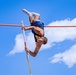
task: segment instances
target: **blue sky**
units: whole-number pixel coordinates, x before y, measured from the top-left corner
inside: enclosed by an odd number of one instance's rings
[[[31,56],[29,56],[30,58],[31,66],[32,70],[32,74],[35,75],[76,75],[76,39],[76,28],[45,28],[45,35],[48,39],[48,43],[45,46],[43,45],[38,54],[35,58]],[[40,13],[41,17],[41,21],[42,21],[46,24],[44,25],[52,26],[56,25],[54,26],[61,25],[59,26],[66,25],[75,25],[76,27],[76,0],[0,0],[0,24],[21,24],[22,19],[23,20],[25,25],[29,26],[29,20],[27,15],[22,12],[22,8],[23,10],[24,8],[31,12],[33,11],[35,12]],[[23,41],[22,32],[21,28],[17,27],[4,27],[0,26],[0,75],[29,75],[29,72],[27,63],[26,56],[23,45]],[[31,31],[27,31],[25,32],[26,36],[26,39],[28,48],[32,51],[34,51],[35,45],[33,34],[32,35]]]

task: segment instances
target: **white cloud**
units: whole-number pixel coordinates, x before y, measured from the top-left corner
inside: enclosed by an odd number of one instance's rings
[[[23,34],[18,34],[15,39],[15,44],[13,48],[9,53],[9,55],[11,55],[19,52],[23,52],[24,50],[24,41],[22,35]]]
[[[15,42],[15,44],[13,48],[9,53],[9,55],[14,55],[12,54],[23,52],[24,50],[24,40],[22,32],[21,34],[16,35]],[[34,38],[32,33],[29,33],[26,37],[25,35],[25,39],[27,43],[26,42],[27,46],[28,48],[29,46],[29,50],[30,48],[33,52],[35,45]]]
[[[68,39],[71,40],[72,40],[76,39],[76,28],[45,28],[45,35],[48,39],[48,43],[47,44],[42,46],[41,49],[42,50],[49,48],[51,48],[54,44],[54,42],[61,42]],[[16,34],[15,43],[15,44],[13,48],[9,53],[10,54],[14,54],[19,52],[23,52],[24,51],[23,40],[23,36],[22,38],[23,35],[22,34],[18,34],[17,36]],[[48,26],[54,26],[54,25],[56,26],[59,25],[57,26],[61,25],[59,26],[63,25],[67,26],[65,25],[72,25],[70,26],[75,25],[76,25],[76,18],[72,20],[67,19],[59,21],[51,22],[53,23],[48,24]],[[33,51],[35,47],[35,43],[33,35],[31,32],[29,32],[26,37],[27,45],[29,48],[29,49]]]
[[[76,65],[76,43],[75,45],[70,48],[71,49],[64,51],[66,52],[60,53],[59,53],[55,55],[51,58],[51,63],[64,62],[70,69],[75,63]]]

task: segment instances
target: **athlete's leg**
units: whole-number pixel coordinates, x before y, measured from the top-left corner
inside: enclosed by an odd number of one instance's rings
[[[40,18],[40,14],[34,12],[30,12],[25,9],[21,10],[29,16],[29,18],[30,24],[34,22],[35,20],[39,20]],[[44,34],[44,32],[41,28],[33,26],[31,26],[23,28],[26,30],[34,30],[37,34],[42,35]],[[34,19],[33,17],[34,15]]]
[[[33,19],[32,13],[25,9],[21,10],[30,17],[29,18],[30,24],[34,22],[34,17]]]
[[[30,25],[34,22],[34,18],[31,16],[29,16]]]
[[[29,16],[30,23],[34,22],[32,21],[40,20],[40,14],[33,12],[29,12],[29,11],[25,9],[21,10]]]

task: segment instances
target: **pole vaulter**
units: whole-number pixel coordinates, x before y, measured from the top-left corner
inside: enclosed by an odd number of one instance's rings
[[[0,24],[0,26],[4,26],[15,27],[20,27],[24,26],[23,20],[22,22],[21,20],[21,24]],[[71,26],[70,25],[68,26],[47,26],[47,25],[43,27],[48,28],[75,28],[76,26],[75,25]],[[26,56],[28,64],[28,67],[30,75],[32,75],[32,71],[30,65],[30,61],[28,56],[28,52],[26,50]],[[22,29],[23,33],[24,45],[24,50],[26,47],[26,42],[25,35],[25,31],[23,30]],[[28,27],[27,25],[26,27]]]
[[[28,66],[30,74],[31,75],[32,75],[32,71],[30,66],[30,62],[28,54],[28,52],[26,52],[26,57],[28,62]],[[25,36],[25,32],[26,31],[22,30],[23,31],[23,35],[24,43],[24,49],[26,46],[26,41]],[[22,22],[21,20],[21,25],[24,26],[23,20]]]

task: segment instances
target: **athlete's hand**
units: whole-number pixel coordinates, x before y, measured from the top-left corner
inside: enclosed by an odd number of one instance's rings
[[[30,50],[26,47],[25,48],[26,52],[28,52],[29,54]]]
[[[21,29],[24,30],[25,30],[25,26],[21,26]]]

